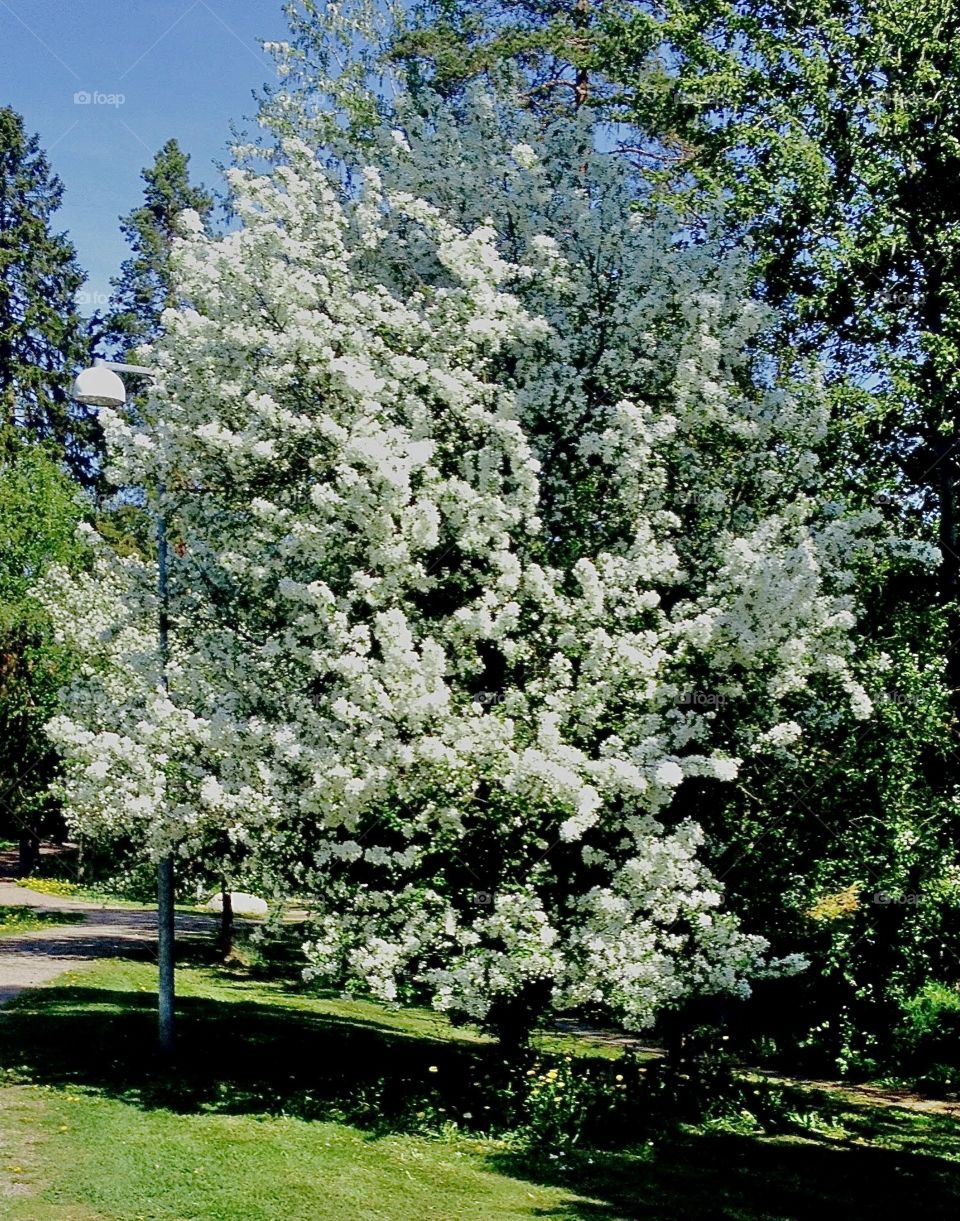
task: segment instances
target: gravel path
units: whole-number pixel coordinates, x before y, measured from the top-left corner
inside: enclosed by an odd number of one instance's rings
[[[0,1005],[7,1003],[23,990],[45,983],[79,963],[114,957],[156,959],[157,920],[155,910],[109,908],[86,900],[35,893],[6,881],[0,881],[0,906],[25,906],[54,911],[79,911],[84,913],[84,922],[45,929],[17,936],[0,938]],[[201,916],[176,915],[177,935],[210,934],[217,926],[217,920]]]

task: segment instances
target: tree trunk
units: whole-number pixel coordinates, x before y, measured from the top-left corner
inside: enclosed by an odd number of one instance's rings
[[[494,1032],[504,1059],[514,1066],[520,1066],[529,1058],[531,1047],[531,1028],[526,1025],[521,1025],[507,1022],[503,1022],[498,1024]]]
[[[590,79],[588,69],[578,65],[575,76],[575,109],[579,111],[589,98],[590,88]],[[574,12],[574,26],[577,30],[586,31],[590,24],[591,10],[590,0],[577,0]]]
[[[32,872],[39,858],[40,840],[32,829],[25,828],[21,833],[19,840],[19,869],[21,877],[28,877]]]
[[[958,603],[960,599],[960,550],[958,546],[957,495],[957,437],[952,437],[949,443],[943,446],[938,455],[940,527],[939,538],[942,560],[940,577],[941,599],[947,611],[949,624],[946,661],[946,678],[951,692],[950,703],[956,717],[960,710],[960,635],[958,631]]]
[[[496,1037],[506,1062],[514,1069],[525,1067],[532,1056],[531,1038],[534,1030],[547,1009],[550,990],[549,984],[545,981],[527,983],[517,995],[498,998],[492,1007],[486,1022],[487,1027]]]
[[[219,932],[217,944],[220,957],[225,961],[233,951],[233,942],[234,924],[231,893],[224,882],[222,889],[222,907]]]

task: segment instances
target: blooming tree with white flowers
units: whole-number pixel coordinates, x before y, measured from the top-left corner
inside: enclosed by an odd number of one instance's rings
[[[788,712],[811,686],[870,715],[849,654],[857,563],[887,545],[875,516],[850,516],[820,492],[817,457],[826,426],[815,385],[792,389],[749,355],[765,314],[744,292],[741,261],[712,245],[684,245],[670,217],[639,210],[627,171],[594,147],[586,118],[548,126],[481,92],[460,109],[413,107],[401,93],[360,135],[299,101],[294,86],[266,109],[284,136],[273,167],[230,171],[238,226],[214,239],[187,215],[176,258],[184,307],[164,316],[165,335],[149,356],[158,374],[150,430],[103,412],[116,478],[126,484],[165,483],[173,549],[170,691],[158,682],[151,567],[98,546],[95,574],[79,582],[60,573],[47,589],[60,632],[85,646],[90,661],[51,731],[69,759],[64,791],[72,820],[90,833],[135,835],[157,855],[172,846],[187,858],[224,835],[314,904],[309,971],[391,1001],[413,995],[508,1034],[546,1008],[599,1007],[636,1029],[690,994],[747,991],[751,977],[799,965],[765,960],[763,940],[740,931],[699,853],[703,834],[675,801],[689,781],[733,782],[744,750],[780,750],[801,732]],[[710,711],[683,702],[693,688],[742,701],[735,742]]]

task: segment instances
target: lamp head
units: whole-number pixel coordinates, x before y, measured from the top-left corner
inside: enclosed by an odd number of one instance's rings
[[[75,400],[84,405],[119,409],[125,405],[127,398],[126,386],[118,374],[104,364],[97,364],[80,372],[73,383],[72,396]]]

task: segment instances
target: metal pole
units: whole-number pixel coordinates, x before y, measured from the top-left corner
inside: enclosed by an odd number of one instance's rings
[[[175,977],[174,954],[175,935],[174,926],[174,863],[172,855],[167,855],[158,864],[158,950],[159,972],[158,1003],[159,1023],[158,1027],[160,1051],[164,1054],[172,1054],[175,1043]]]
[[[175,1042],[175,936],[174,913],[174,857],[168,853],[158,863],[158,948],[159,982],[158,988],[159,1046],[162,1053],[172,1054]],[[161,482],[158,486],[157,547],[158,575],[158,627],[161,679],[164,689],[168,689],[169,631],[168,561],[167,531],[165,513],[165,485]]]
[[[159,987],[158,992],[159,1046],[162,1053],[171,1054],[174,1048],[175,963],[174,888],[174,855],[169,851],[158,863],[158,943]],[[88,406],[122,408],[126,399],[126,391],[119,373],[126,373],[153,378],[156,374],[149,367],[97,360],[94,369],[84,370],[76,379],[73,392],[76,399]],[[165,480],[158,480],[156,525],[157,533],[158,597],[158,640],[161,683],[164,691],[168,690],[169,632],[168,560]],[[117,376],[107,379],[107,386],[96,375],[96,366],[104,366]],[[93,386],[87,376],[95,374]]]

